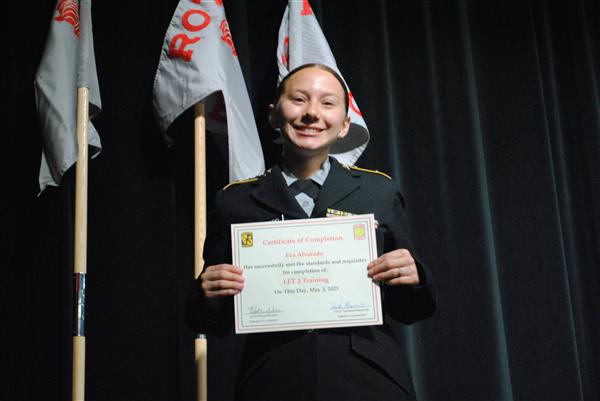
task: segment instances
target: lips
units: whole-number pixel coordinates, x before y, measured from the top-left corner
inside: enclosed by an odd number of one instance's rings
[[[319,127],[307,126],[294,126],[294,128],[298,134],[305,136],[315,136],[320,134],[324,129]]]

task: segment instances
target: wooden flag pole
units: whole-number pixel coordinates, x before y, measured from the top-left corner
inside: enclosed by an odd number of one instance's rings
[[[76,166],[75,211],[74,276],[74,303],[72,381],[72,401],[83,401],[85,397],[85,360],[86,346],[84,330],[85,312],[85,279],[87,271],[87,219],[88,177],[88,147],[87,138],[89,114],[88,88],[79,87],[77,91],[77,110],[76,131],[78,147],[78,158]]]
[[[205,145],[206,133],[205,106],[203,102],[198,102],[195,106],[194,131],[195,144],[194,147],[194,198],[194,269],[195,279],[199,276],[202,271],[203,265],[203,249],[206,236],[206,149]],[[195,340],[195,357],[197,381],[197,396],[199,401],[207,401],[207,343],[205,334],[197,334]]]

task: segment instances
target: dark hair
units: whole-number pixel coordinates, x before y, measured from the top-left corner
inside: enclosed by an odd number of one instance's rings
[[[297,72],[307,68],[316,68],[327,71],[335,77],[340,84],[343,89],[344,93],[345,109],[348,113],[349,103],[349,96],[347,87],[344,81],[340,75],[335,70],[328,66],[322,64],[316,63],[307,63],[309,64],[304,64],[295,68],[286,75],[277,86],[276,91],[274,104],[277,105],[281,96],[282,96],[287,80],[293,75]]]

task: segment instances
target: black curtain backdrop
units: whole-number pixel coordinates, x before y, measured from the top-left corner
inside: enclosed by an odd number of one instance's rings
[[[358,165],[388,172],[404,192],[414,242],[435,276],[439,308],[434,318],[412,325],[403,335],[420,400],[600,400],[600,234],[600,2],[580,0],[549,1],[387,0],[312,0],[312,5],[373,136]],[[183,322],[182,304],[193,283],[192,128],[189,112],[171,128],[178,142],[167,150],[152,116],[151,91],[162,42],[177,0],[94,1],[93,10],[96,56],[104,111],[94,121],[103,141],[103,152],[90,163],[86,399],[91,400],[193,400],[193,335]],[[74,173],[70,170],[60,188],[52,188],[37,198],[41,144],[32,81],[41,56],[55,0],[7,3],[3,12],[5,45],[2,76],[3,174],[2,243],[8,245],[1,257],[2,359],[1,400],[70,400],[73,212]],[[274,93],[276,36],[286,0],[225,0],[226,10],[255,113],[267,164],[277,161],[278,151],[267,123],[266,108]],[[230,399],[238,344],[229,339],[210,339],[210,401]],[[209,138],[209,199],[227,180],[226,161]]]

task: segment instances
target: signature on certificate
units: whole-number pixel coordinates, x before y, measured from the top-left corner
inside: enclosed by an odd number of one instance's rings
[[[263,314],[268,314],[280,313],[284,312],[281,310],[275,306],[266,306],[256,305],[252,305],[248,307],[248,312],[246,313],[250,315]]]
[[[354,303],[350,300],[341,300],[334,302],[330,302],[330,309],[334,311],[338,311],[353,310],[367,308],[371,305],[369,304],[364,302],[358,303]]]

